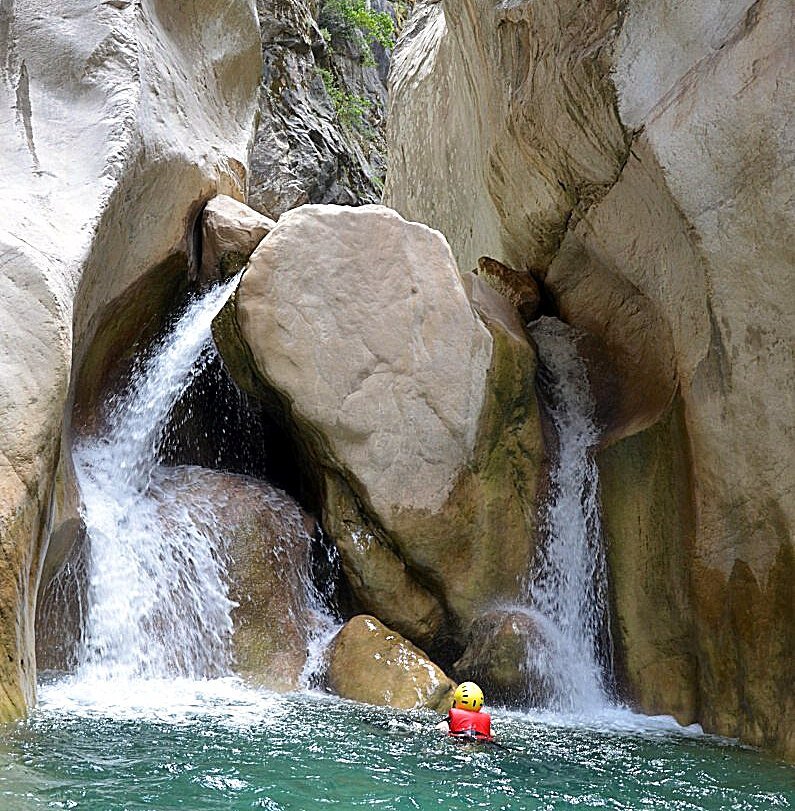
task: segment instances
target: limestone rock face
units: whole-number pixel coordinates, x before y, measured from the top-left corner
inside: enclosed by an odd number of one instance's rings
[[[287,420],[300,432],[324,481],[323,525],[340,548],[343,566],[360,605],[423,647],[454,645],[482,605],[491,600],[514,598],[532,549],[535,479],[541,449],[532,385],[536,359],[520,328],[512,333],[495,318],[490,332],[470,306],[448,246],[440,234],[382,207],[305,206],[285,214],[253,254],[235,299],[235,327],[216,339],[236,378],[279,394]]]
[[[419,649],[371,616],[359,615],[348,621],[329,647],[328,683],[332,691],[339,696],[371,704],[388,706],[400,709],[427,708],[446,712],[451,705],[455,684]]]
[[[698,721],[698,666],[693,626],[694,599],[690,587],[692,545],[696,539],[692,502],[693,497],[682,402],[678,399],[669,416],[657,425],[605,450],[600,461],[600,479],[605,533],[610,540],[606,550],[615,593],[614,638],[623,650],[622,662],[627,674],[628,698],[652,714],[671,713],[683,724]]]
[[[635,618],[621,630],[631,690],[643,708],[695,714],[708,728],[795,755],[793,683],[793,520],[792,393],[795,298],[790,281],[793,159],[788,121],[795,94],[791,74],[792,7],[784,0],[678,3],[667,0],[587,3],[538,0],[496,4],[478,0],[420,4],[393,57],[390,137],[395,157],[384,198],[405,216],[420,218],[445,232],[459,261],[470,267],[484,253],[519,269],[538,268],[564,320],[592,332],[608,350],[617,374],[608,443],[653,427],[654,435],[610,456],[611,496],[604,505],[612,543],[649,572],[671,547],[679,564],[671,587],[663,584],[665,566],[642,586],[623,564],[614,566],[620,615],[636,600]],[[636,476],[641,463],[658,472],[686,470],[686,491],[670,499],[674,513],[660,512],[656,475]],[[647,641],[637,620],[643,615],[659,618]],[[668,587],[677,593],[672,607],[654,614]],[[631,488],[634,507],[619,504],[623,487]]]
[[[0,304],[0,533],[5,552],[0,563],[0,600],[5,608],[0,626],[0,718],[20,714],[34,697],[33,614],[43,534],[73,516],[74,498],[54,488],[70,375],[90,341],[97,314],[147,270],[178,253],[186,266],[189,249],[186,237],[192,217],[204,200],[219,191],[242,196],[247,148],[252,129],[260,64],[254,8],[250,1],[193,0],[182,5],[158,0],[127,4],[80,1],[50,4],[44,14],[38,1],[20,0],[0,10],[0,158],[4,192],[0,205],[0,254],[3,258],[3,289]]]
[[[205,281],[226,278],[233,275],[243,267],[256,246],[275,226],[275,222],[238,201],[226,195],[218,195],[207,203],[202,215],[202,255],[200,277]]]
[[[480,255],[488,255],[519,269],[531,266],[545,267],[555,253],[574,206],[584,208],[612,184],[627,157],[629,138],[617,115],[614,90],[604,80],[617,19],[615,3],[605,0],[588,3],[525,0],[496,4],[482,0],[443,1],[439,3],[420,2],[393,55],[388,135],[393,151],[384,199],[398,210],[408,212],[445,232],[463,269],[474,268]],[[535,55],[532,42],[545,43]]]
[[[354,40],[337,35],[328,48],[315,18],[320,4],[303,0],[256,0],[260,19],[264,68],[259,101],[261,117],[253,148],[248,202],[256,209],[276,219],[285,211],[305,203],[361,204],[379,201],[384,165],[385,143],[383,134],[388,62],[384,53],[380,65],[363,65],[364,54]],[[352,98],[362,99],[362,118],[347,122],[337,113],[329,88]],[[391,10],[391,3],[380,0],[372,4],[374,10]]]

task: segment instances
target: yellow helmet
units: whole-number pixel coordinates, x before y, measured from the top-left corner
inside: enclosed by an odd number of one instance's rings
[[[482,691],[478,685],[473,682],[462,682],[455,690],[453,701],[453,707],[459,709],[464,709],[476,712],[480,710],[484,703],[484,696]]]

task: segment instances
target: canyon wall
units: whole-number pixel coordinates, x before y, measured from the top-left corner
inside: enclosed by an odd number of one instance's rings
[[[384,199],[407,217],[422,220],[445,233],[463,270],[474,266],[479,256],[487,254],[541,279],[552,304],[565,320],[596,335],[614,366],[602,459],[604,509],[613,577],[614,609],[626,695],[642,710],[661,712],[795,756],[795,619],[793,543],[793,334],[795,303],[792,281],[793,148],[787,125],[795,96],[791,54],[792,6],[783,0],[735,0],[726,4],[623,1],[420,2],[394,53],[389,120],[390,166]]]
[[[5,191],[0,202],[2,272],[0,370],[0,719],[20,715],[34,698],[35,679],[33,624],[37,588],[49,533],[75,521],[75,493],[69,482],[68,449],[56,477],[62,438],[68,436],[72,378],[102,322],[123,331],[129,312],[108,312],[108,305],[147,274],[155,284],[139,296],[136,317],[145,322],[164,307],[158,292],[196,266],[191,226],[204,201],[220,190],[241,198],[245,189],[248,152],[253,135],[261,57],[254,0],[116,1],[73,0],[44,7],[34,0],[0,1],[0,159]]]

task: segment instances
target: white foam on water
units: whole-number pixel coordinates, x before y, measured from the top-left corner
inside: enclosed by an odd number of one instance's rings
[[[657,734],[699,737],[705,734],[699,724],[682,725],[671,715],[659,715],[651,716],[636,712],[625,706],[606,703],[600,708],[582,712],[561,712],[549,709],[515,710],[499,710],[494,714],[496,718],[505,718],[523,723],[540,724],[547,727],[630,734],[652,735]]]
[[[123,721],[141,721],[174,725],[184,725],[211,720],[237,729],[275,722],[287,711],[278,694],[250,686],[237,677],[231,676],[209,680],[183,678],[141,679],[120,677],[113,679],[72,676],[39,687],[37,714]]]

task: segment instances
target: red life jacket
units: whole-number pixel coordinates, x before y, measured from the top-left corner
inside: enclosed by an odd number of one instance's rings
[[[452,708],[448,713],[449,735],[465,737],[473,733],[476,740],[488,741],[493,740],[490,725],[490,715],[484,712],[477,712],[468,710]]]

